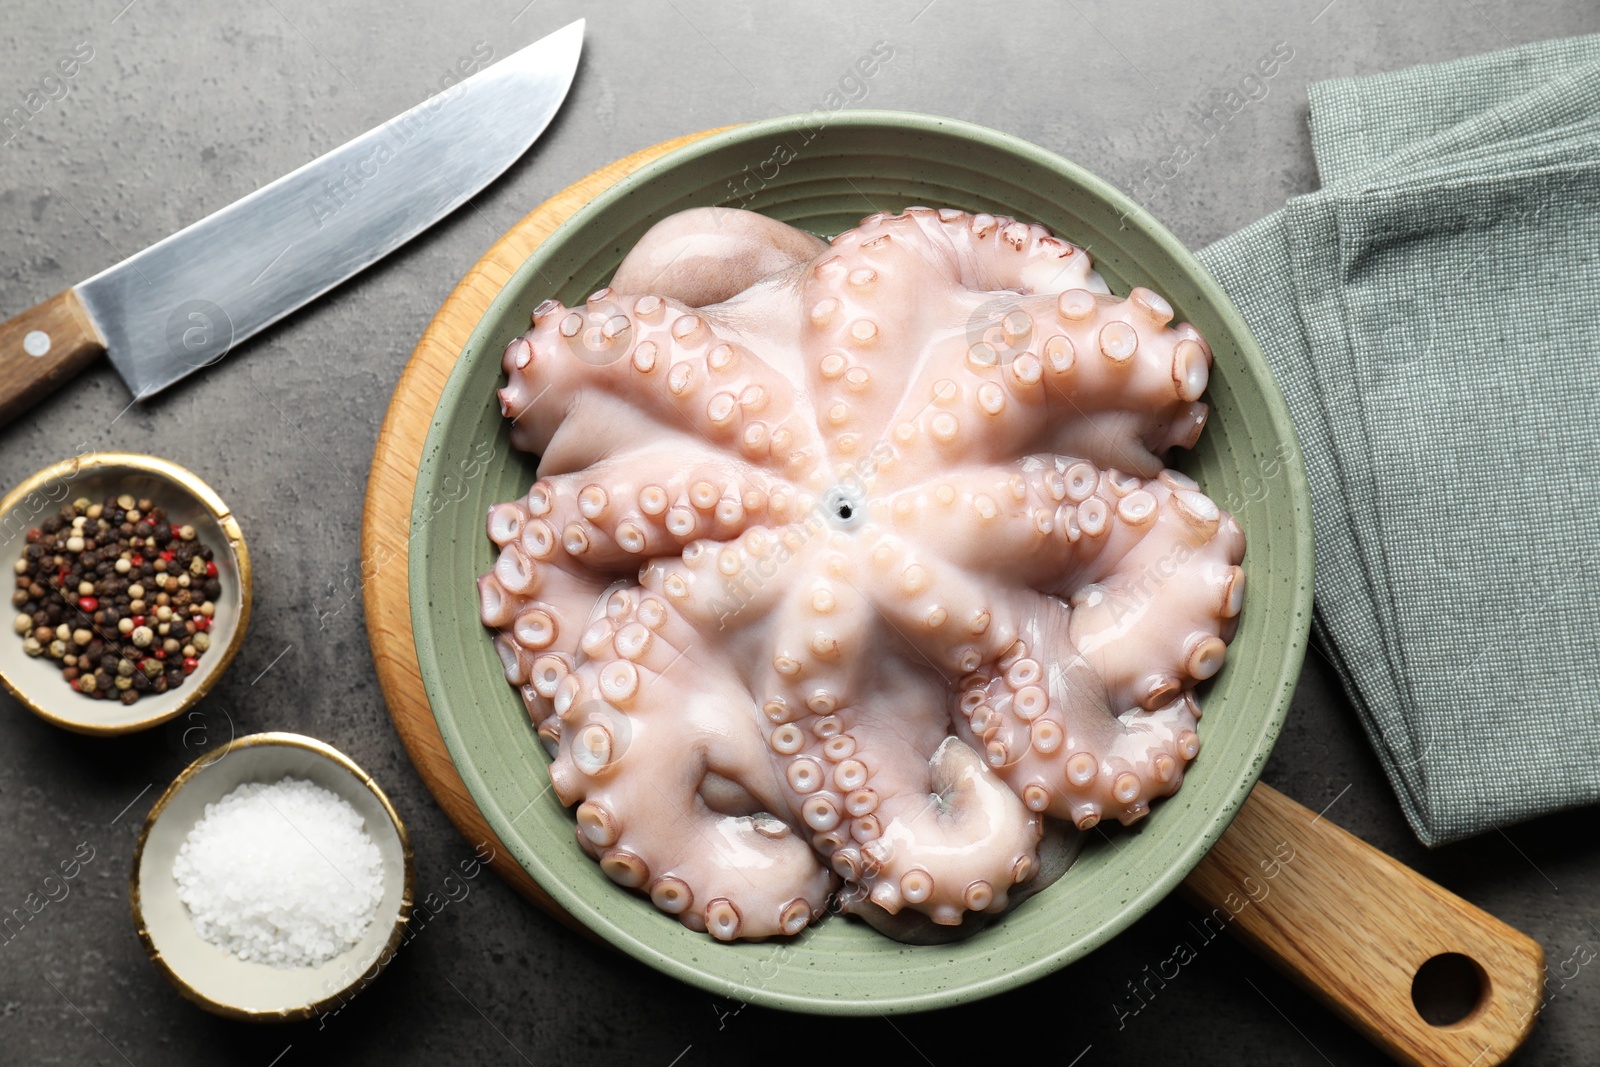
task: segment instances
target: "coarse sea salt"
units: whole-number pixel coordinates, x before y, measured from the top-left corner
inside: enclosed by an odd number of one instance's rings
[[[342,797],[309,781],[286,776],[276,783],[244,783],[207,807],[180,847],[172,868],[179,895],[200,937],[244,960],[284,967],[317,966],[356,945],[370,927],[384,891],[382,858],[359,813]]]

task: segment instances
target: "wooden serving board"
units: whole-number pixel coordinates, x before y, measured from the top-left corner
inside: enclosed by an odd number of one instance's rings
[[[1543,950],[1536,942],[1263,784],[1258,784],[1228,830],[1185,881],[1182,889],[1217,927],[1229,929],[1403,1064],[1500,1064],[1517,1050],[1537,1019],[1544,988]],[[590,934],[538,885],[496,837],[458,775],[441,736],[423,687],[414,642],[408,587],[410,513],[425,439],[444,385],[468,338],[511,275],[555,228],[598,194],[640,167],[718,130],[708,130],[655,145],[599,169],[550,198],[504,233],[455,287],[424,332],[400,378],[375,447],[364,510],[362,548],[366,621],[376,669],[392,720],[422,780],[468,843],[493,847],[492,867],[522,894],[576,930]],[[1427,1024],[1412,1003],[1412,981],[1425,961],[1444,953],[1462,953],[1481,974],[1482,996],[1465,1018],[1444,1027]]]

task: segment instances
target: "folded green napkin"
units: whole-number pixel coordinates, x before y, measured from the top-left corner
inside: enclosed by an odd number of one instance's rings
[[[1600,173],[1600,34],[1382,75],[1317,83],[1309,89],[1312,142],[1324,187],[1199,254],[1248,319],[1288,399],[1312,486],[1316,550],[1315,632],[1366,727],[1418,838],[1431,846],[1600,798]]]

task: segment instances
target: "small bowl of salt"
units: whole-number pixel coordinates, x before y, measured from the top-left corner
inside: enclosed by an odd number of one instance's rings
[[[212,1013],[249,1021],[297,1021],[332,1013],[372,982],[398,949],[410,911],[414,884],[414,860],[406,829],[381,788],[348,757],[318,740],[293,733],[261,733],[240,738],[186,767],[156,802],[140,833],[130,879],[133,916],[146,953],[181,994]]]

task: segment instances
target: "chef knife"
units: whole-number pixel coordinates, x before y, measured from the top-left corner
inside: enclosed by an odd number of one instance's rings
[[[239,343],[378,260],[447,215],[503,172],[540,136],[567,95],[581,50],[585,20],[578,20],[439,93],[387,122],[37,306],[0,324],[0,426],[19,416],[104,352],[138,401],[219,360]]]

